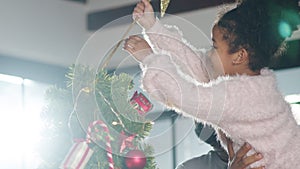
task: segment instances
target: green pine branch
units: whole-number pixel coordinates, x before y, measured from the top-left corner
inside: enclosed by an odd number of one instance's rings
[[[108,126],[110,133],[99,132],[95,134],[97,138],[96,143],[91,145],[94,152],[86,167],[88,169],[104,169],[108,167],[107,157],[105,147],[100,145],[105,145],[105,136],[109,136],[111,139],[112,150],[117,154],[113,154],[114,162],[116,168],[126,168],[124,163],[124,157],[127,152],[133,149],[137,148],[143,151],[147,157],[147,163],[144,169],[157,169],[154,157],[152,156],[153,152],[152,147],[143,143],[143,139],[148,136],[152,128],[152,123],[138,113],[129,102],[133,87],[132,77],[127,74],[109,74],[104,70],[96,71],[84,66],[72,66],[69,73],[66,76],[68,80],[68,89],[50,88],[47,92],[46,96],[48,104],[43,114],[45,125],[43,140],[43,147],[48,149],[43,154],[42,158],[45,162],[39,167],[44,169],[57,168],[66,155],[71,145],[72,137],[85,137],[82,129],[86,130],[86,124],[82,126],[77,119],[78,116],[80,121],[91,122],[94,120],[102,120]],[[76,104],[76,99],[77,95],[83,98],[90,95],[94,96],[99,110],[92,112],[82,112],[82,110],[73,109]],[[120,132],[130,136],[135,135],[133,142],[134,147],[128,147],[120,153]],[[68,125],[69,121],[71,125],[72,134],[65,134],[70,132]],[[88,104],[90,100],[84,100],[85,102],[80,104]],[[59,149],[59,147],[65,147],[65,149]],[[98,131],[102,131],[100,127]],[[53,150],[61,150],[60,152]],[[83,93],[80,92],[84,89]],[[52,147],[58,147],[55,149]]]

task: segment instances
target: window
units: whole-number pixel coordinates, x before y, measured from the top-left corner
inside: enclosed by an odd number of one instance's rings
[[[37,165],[37,161],[35,155],[36,144],[39,140],[39,134],[41,126],[40,117],[40,113],[44,104],[44,93],[49,85],[36,82],[18,77],[0,74],[0,104],[1,102],[0,111],[0,124],[1,142],[0,147],[1,151],[0,156],[1,161],[0,168],[13,169],[32,169]]]
[[[296,120],[298,125],[300,125],[300,94],[294,94],[292,95],[287,95],[285,98],[286,101],[291,104],[291,108],[294,116]]]

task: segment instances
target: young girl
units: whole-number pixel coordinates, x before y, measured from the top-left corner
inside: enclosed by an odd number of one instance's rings
[[[222,70],[224,75],[209,81],[208,70],[203,60],[203,53],[197,53],[183,43],[180,35],[169,31],[160,24],[151,13],[153,9],[147,0],[143,0],[134,10],[133,16],[144,29],[155,54],[146,55],[137,53],[139,37],[130,38],[126,42],[125,47],[141,64],[143,72],[142,86],[150,95],[177,112],[182,114],[213,125],[214,127],[219,128],[234,142],[234,149],[237,150],[244,142],[248,142],[254,147],[255,151],[250,153],[261,152],[264,158],[250,167],[263,165],[267,168],[276,169],[299,168],[300,164],[299,158],[300,154],[300,129],[292,115],[290,107],[285,101],[277,88],[274,72],[266,68],[271,57],[277,54],[285,38],[279,35],[277,26],[281,19],[291,25],[294,30],[299,22],[298,1],[294,0],[285,1],[273,0],[247,0],[241,3],[235,8],[224,14],[214,25],[212,31],[212,38],[214,50],[209,54],[214,70],[218,71]],[[226,141],[220,133],[220,140],[226,145]]]

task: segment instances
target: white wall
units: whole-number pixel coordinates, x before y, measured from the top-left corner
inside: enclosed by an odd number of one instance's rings
[[[57,0],[1,0],[0,13],[0,55],[10,56],[25,59],[31,60],[68,67],[76,61],[81,49],[93,32],[87,31],[87,13],[93,11],[104,9],[108,9],[138,2],[138,0],[126,0],[122,1],[116,0],[88,0],[87,4],[76,3],[71,1]],[[187,25],[183,24],[179,25],[183,30],[186,37],[192,44],[198,47],[208,46],[210,35],[210,29],[220,8],[217,7],[178,14],[177,16],[182,17],[181,21],[186,20]],[[115,43],[121,39],[121,33],[127,29],[128,25],[122,25],[104,30],[100,30],[104,33],[100,37],[105,40],[109,40]],[[108,50],[111,45],[107,46],[106,41],[100,41],[96,44],[101,52],[93,50],[94,54],[100,56],[102,51]],[[178,24],[168,17],[165,17],[166,22]],[[119,65],[119,60],[113,59],[112,66]],[[199,31],[197,33],[189,32],[196,27]],[[135,32],[141,32],[137,28]],[[209,39],[202,38],[204,35]],[[120,49],[119,53],[124,54]],[[191,25],[196,26],[192,29]],[[122,64],[125,67],[129,65]]]
[[[103,1],[93,0],[89,0],[87,4],[75,3],[70,1],[56,0],[28,0],[24,1],[14,0],[1,0],[0,13],[0,55],[10,56],[14,57],[63,66],[67,67],[75,62],[82,48],[88,39],[93,33],[88,31],[86,27],[87,23],[86,17],[88,12],[103,9],[115,7],[128,4],[136,3],[137,0],[125,0],[121,2],[116,0],[107,0]],[[215,8],[211,8],[195,12],[180,14],[179,16],[186,18],[193,24],[198,24],[208,37],[210,36],[210,28],[215,16]],[[121,39],[121,33],[127,29],[128,25],[122,25],[104,30],[100,30],[104,33],[99,37],[105,40],[109,40],[115,43]],[[96,44],[100,51],[108,50],[109,46],[105,46],[106,41],[100,41]],[[101,55],[97,51],[93,51],[95,56],[96,54]],[[136,29],[135,33],[140,32],[140,29]],[[195,37],[192,33],[187,36]],[[120,63],[116,62],[113,66]],[[123,53],[120,49],[119,53]]]
[[[69,1],[57,0],[1,0],[0,11],[0,54],[3,55],[10,56],[53,64],[68,66],[73,63],[80,50],[88,36],[86,29],[85,11],[84,6],[78,3],[73,3]]]
[[[279,89],[283,94],[284,95],[296,94],[300,94],[300,67],[295,67],[297,68],[286,69],[275,71],[275,72],[277,79]]]

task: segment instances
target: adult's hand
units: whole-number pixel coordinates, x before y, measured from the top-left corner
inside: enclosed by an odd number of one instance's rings
[[[233,144],[231,140],[229,139],[227,139],[227,146],[230,160],[229,164],[228,169],[244,169],[257,161],[261,160],[263,157],[260,153],[256,153],[250,156],[247,156],[247,152],[249,152],[252,148],[250,144],[246,143],[235,153],[233,149]],[[264,166],[260,166],[262,167],[250,168],[253,169],[264,169]]]

